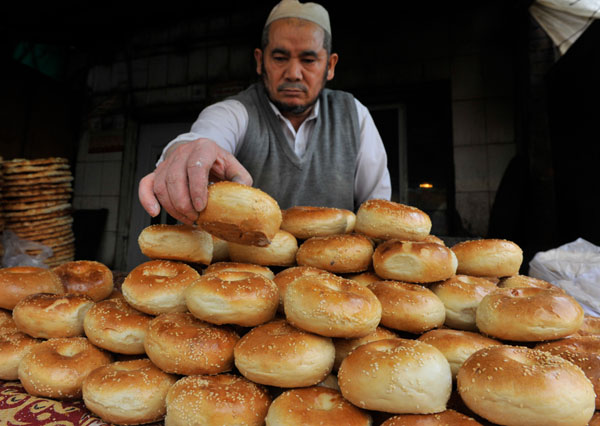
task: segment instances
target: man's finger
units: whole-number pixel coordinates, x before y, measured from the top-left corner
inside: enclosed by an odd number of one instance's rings
[[[188,221],[194,221],[197,217],[197,213],[192,204],[190,197],[190,192],[188,179],[187,160],[187,156],[180,153],[176,153],[169,160],[169,164],[165,173],[165,179],[167,191],[171,204],[179,215],[186,217]]]
[[[250,186],[253,184],[253,180],[250,174],[234,156],[226,151],[225,162],[225,166],[224,171],[225,179],[235,182]]]
[[[189,182],[189,191],[194,209],[197,212],[204,210],[207,200],[207,189],[209,177],[209,173],[215,162],[217,156],[216,151],[216,144],[203,143],[205,144],[199,144],[197,148],[192,152],[188,158],[187,169],[187,174]]]
[[[141,204],[143,208],[147,211],[150,216],[155,217],[160,213],[160,205],[154,193],[154,183],[155,173],[153,172],[141,179],[138,189],[138,196]]]

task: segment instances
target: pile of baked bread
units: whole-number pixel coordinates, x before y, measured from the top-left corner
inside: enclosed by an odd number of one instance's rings
[[[164,420],[166,425],[520,425],[594,425],[600,382],[600,327],[598,319],[586,316],[577,301],[553,284],[519,274],[524,255],[515,242],[496,239],[468,240],[447,248],[443,240],[431,234],[431,219],[420,209],[385,200],[368,200],[355,212],[332,208],[300,206],[281,211],[273,199],[260,190],[229,182],[210,184],[207,206],[194,225],[153,225],[143,230],[138,239],[140,250],[150,259],[131,270],[117,289],[110,269],[96,261],[69,261],[50,269],[20,267],[0,269],[0,380],[19,380],[29,394],[56,399],[82,399],[90,411],[112,424],[141,424]]]
[[[73,176],[67,159],[60,157],[48,157],[48,158],[0,160],[0,173],[2,177],[0,205],[2,226],[22,239],[36,244],[21,248],[23,253],[32,256],[40,256],[45,250],[49,252],[42,261],[51,268],[64,262],[74,260],[75,250],[71,204]]]

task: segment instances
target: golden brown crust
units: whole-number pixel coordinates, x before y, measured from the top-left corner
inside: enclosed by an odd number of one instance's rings
[[[85,337],[73,337],[71,338],[53,338],[32,347],[25,355],[19,365],[18,372],[19,379],[27,392],[32,395],[56,399],[81,399],[81,389],[83,381],[88,374],[96,368],[110,363],[112,359],[109,353],[95,347]]]
[[[418,340],[428,343],[434,346],[444,354],[450,365],[453,377],[455,379],[459,369],[467,358],[476,351],[491,346],[503,344],[500,341],[486,337],[478,333],[460,330],[446,329],[436,329],[427,332],[418,337]]]
[[[326,270],[333,273],[353,273],[365,271],[370,267],[373,254],[373,244],[371,240],[360,234],[343,234],[324,237],[314,237],[304,241],[300,246],[297,252],[296,259],[297,264],[303,266],[311,266]]]
[[[72,337],[84,335],[83,322],[85,314],[95,303],[86,295],[70,294],[59,295],[55,294],[39,293],[28,296],[17,304],[13,310],[13,318],[19,330],[35,338]]]
[[[283,320],[277,320],[255,327],[242,337],[236,345],[234,350],[236,366],[242,375],[256,383],[286,388],[312,386],[320,382],[331,372],[335,356],[335,348],[330,338],[316,335],[296,328]]]
[[[527,288],[499,289],[495,292],[484,297],[478,305],[476,313],[476,325],[480,331],[490,336],[505,340],[531,342],[557,339],[565,337],[576,332],[582,325],[584,313],[583,309],[575,299],[564,292],[531,287]]]
[[[452,380],[450,367],[446,359],[440,351],[431,345],[417,340],[399,339],[378,340],[359,346],[343,360],[338,372],[338,382],[343,396],[355,405],[361,408],[392,413],[428,414],[444,411],[451,392]]]
[[[251,426],[260,426],[264,424],[271,398],[263,387],[241,377],[228,374],[223,374],[215,376],[190,376],[179,379],[168,392],[166,400],[167,406],[166,425],[231,425],[235,424]]]
[[[446,247],[435,243],[402,241],[398,240],[390,240],[378,245],[373,255],[373,266],[376,274],[384,279],[396,280],[415,283],[430,283],[447,279],[451,277],[456,273],[457,261],[453,252]]]
[[[482,277],[503,277],[517,275],[521,266],[523,259],[523,253],[521,248],[515,243],[511,241],[500,239],[481,239],[464,241],[456,244],[451,248],[458,260],[458,264],[457,273]]]
[[[349,233],[354,230],[356,219],[355,214],[351,211],[337,208],[304,206],[295,206],[282,211],[282,218],[281,229],[289,232],[299,239],[307,239],[313,237],[319,237]]]
[[[272,271],[268,266],[259,265],[243,262],[223,261],[214,263],[208,266],[203,271],[203,275],[215,272],[228,271],[245,271],[260,274],[264,276],[269,279],[273,279],[275,275]]]
[[[96,302],[107,298],[112,292],[114,287],[112,271],[105,265],[96,261],[80,260],[66,262],[52,269],[60,278],[64,285],[67,293],[86,295]]]
[[[85,379],[82,386],[82,397],[87,408],[107,422],[123,425],[133,425],[153,422],[161,420],[166,412],[166,395],[170,388],[176,381],[175,376],[165,373],[147,359],[138,360],[121,361],[100,367],[92,371]]]
[[[51,270],[39,267],[25,266],[8,267],[0,269],[0,308],[12,310],[19,301],[32,294],[43,293],[64,294],[65,290],[60,278]]]
[[[596,395],[596,409],[600,408],[600,336],[575,336],[563,339],[545,343],[541,343],[535,346],[535,349],[543,350],[560,357],[580,367],[593,385]]]
[[[523,275],[514,275],[512,276],[501,278],[498,284],[498,287],[503,288],[513,288],[532,287],[555,290],[560,291],[564,291],[559,287],[552,284],[544,280],[536,278]]]
[[[440,413],[420,415],[421,414],[406,414],[393,416],[382,423],[381,426],[477,426],[482,424],[474,419],[456,411],[450,409]]]
[[[106,299],[97,303],[86,313],[83,323],[85,333],[89,340],[97,346],[115,353],[128,354],[145,354],[144,339],[152,317],[133,308],[122,298]]]
[[[20,331],[18,329],[10,313],[6,311],[0,310],[0,380],[18,380],[18,367],[19,363],[29,348],[41,342],[41,340],[35,339]]]
[[[204,274],[187,288],[184,295],[186,305],[191,313],[199,319],[215,324],[234,324],[246,327],[252,327],[270,321],[275,316],[279,303],[279,291],[277,285],[271,280],[262,275],[251,272],[239,271],[224,271]]]
[[[272,197],[259,189],[229,181],[223,181],[209,185],[206,208],[200,212],[196,223],[204,230],[226,241],[243,244],[262,246],[268,245],[279,229],[282,221],[282,214],[278,204]]]
[[[593,387],[580,368],[561,358],[540,350],[502,345],[482,349],[470,356],[459,370],[457,377],[458,390],[462,399],[473,412],[494,423],[528,426],[533,425],[585,425],[594,413],[595,399]]]
[[[205,374],[216,374],[231,370],[233,364],[233,349],[239,338],[237,334],[228,328],[216,326],[194,318],[191,313],[166,313],[158,316],[151,321],[144,341],[144,346],[149,359],[165,372],[184,375]]]
[[[476,313],[477,307],[483,297],[494,292],[498,289],[495,283],[485,278],[463,275],[459,274],[441,282],[433,284],[430,288],[444,304],[446,311],[445,325],[451,328],[465,330],[476,331]]]
[[[383,327],[377,327],[373,332],[363,337],[346,339],[342,338],[334,338],[333,341],[336,352],[333,370],[337,371],[343,360],[347,355],[359,346],[374,341],[399,337],[396,333]]]
[[[229,258],[234,262],[248,263],[269,266],[293,266],[296,262],[296,255],[298,248],[298,244],[296,238],[291,233],[279,229],[272,239],[269,245],[263,247],[234,243],[232,242],[228,243],[228,248]]]
[[[142,253],[151,259],[162,259],[204,264],[207,265],[213,261],[214,243],[213,236],[207,232],[199,228],[187,225],[178,224],[174,225],[162,224],[154,224],[143,229],[138,238],[138,244]]]
[[[311,425],[334,426],[340,425],[349,426],[368,426],[372,424],[369,414],[346,401],[338,390],[316,386],[306,388],[294,389],[286,391],[273,400],[269,408],[266,420],[266,425],[298,425],[302,424]]]
[[[356,232],[364,234],[372,238],[384,240],[395,239],[414,241],[421,241],[429,234],[432,225],[430,217],[423,211],[415,207],[406,205],[391,201],[380,199],[371,199],[362,203],[356,214],[356,223],[355,228]]]
[[[596,317],[588,315],[584,315],[584,319],[582,324],[580,328],[576,334],[584,336],[591,335],[600,335],[600,317]]]
[[[445,319],[445,307],[439,298],[429,289],[421,285],[388,280],[371,283],[368,287],[378,298],[382,306],[381,325],[394,329],[414,333],[420,333],[441,326]]]
[[[280,304],[278,310],[279,312],[283,313],[283,295],[285,292],[289,283],[303,276],[313,276],[324,275],[329,276],[331,273],[323,269],[310,266],[294,266],[282,270],[275,275],[273,279],[279,290]]]
[[[382,312],[381,303],[373,292],[368,288],[354,281],[333,275],[328,276],[322,275],[301,277],[288,284],[283,299],[284,311],[288,321],[294,326],[323,336],[332,337],[354,338],[366,336],[374,331],[381,320]]]
[[[135,267],[126,277],[121,287],[122,293],[127,302],[135,308],[145,313],[153,315],[170,312],[183,312],[187,311],[184,298],[184,290],[201,276],[197,271],[185,263],[166,260],[151,260]]]

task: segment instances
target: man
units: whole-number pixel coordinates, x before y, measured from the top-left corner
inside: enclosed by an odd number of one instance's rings
[[[199,115],[190,132],[179,136],[166,147],[156,169],[140,181],[139,195],[142,205],[150,215],[155,216],[160,212],[159,202],[175,219],[191,225],[206,203],[209,180],[230,180],[257,187],[274,197],[282,209],[297,205],[327,206],[354,210],[364,201],[371,198],[390,198],[391,188],[385,149],[368,110],[348,93],[326,89],[325,84],[334,77],[338,55],[331,52],[331,31],[328,12],[316,3],[301,3],[297,0],[282,0],[271,12],[265,24],[261,49],[255,49],[256,70],[262,80],[234,97],[208,107]]]

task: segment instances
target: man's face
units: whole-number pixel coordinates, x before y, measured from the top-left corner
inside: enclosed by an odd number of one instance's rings
[[[333,78],[337,58],[336,54],[327,55],[327,51],[323,47],[324,30],[316,24],[309,21],[298,19],[280,19],[271,23],[269,33],[269,42],[264,51],[256,48],[255,53],[258,74],[262,75],[266,90],[271,101],[278,106],[282,113],[300,116],[308,113],[328,80]]]

